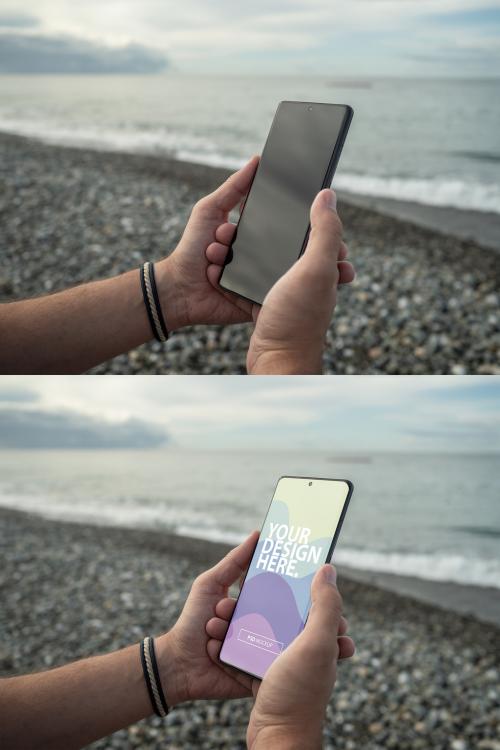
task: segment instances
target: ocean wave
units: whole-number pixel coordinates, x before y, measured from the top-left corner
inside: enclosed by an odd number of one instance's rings
[[[137,154],[163,155],[179,160],[232,169],[239,169],[247,159],[221,153],[210,139],[192,133],[150,129],[145,128],[140,130],[124,128],[74,127],[66,127],[56,124],[35,121],[4,119],[0,118],[0,132],[32,138],[53,145],[64,147],[88,148],[101,151],[114,151]]]
[[[352,174],[339,174],[334,181],[335,188],[361,195],[387,198],[435,206],[457,208],[463,210],[472,210],[486,212],[500,213],[500,185],[437,177],[431,178],[416,178],[386,177]]]
[[[500,588],[500,559],[488,559],[456,554],[429,553],[377,551],[363,550],[351,548],[341,548],[334,555],[335,563],[362,570],[390,573],[402,576],[409,576],[427,580],[456,583],[475,586]]]
[[[238,154],[224,151],[211,139],[194,133],[157,129],[78,127],[67,127],[54,123],[0,117],[0,131],[31,137],[52,144],[101,150],[148,154],[160,154],[188,162],[237,170],[245,163],[247,155],[255,150],[252,145],[238,144]],[[357,195],[394,199],[427,205],[485,212],[500,213],[500,185],[496,184],[441,176],[422,178],[376,175],[340,172],[335,178],[334,187]]]
[[[478,151],[453,151],[452,154],[462,158],[467,158],[476,161],[498,163],[496,162],[500,162],[500,153],[496,152]]]
[[[47,501],[43,496],[3,493],[0,486],[0,506],[35,514],[49,519],[135,529],[152,529],[178,535],[234,545],[239,543],[245,538],[243,534],[223,528],[215,519],[211,525],[203,525],[196,514],[180,523],[173,521],[177,513],[167,514],[164,507],[144,507],[139,505],[125,506],[119,503],[91,504]],[[334,563],[361,570],[383,572],[435,581],[450,582],[476,586],[500,588],[500,559],[488,559],[464,555],[432,553],[378,551],[340,546],[334,555]]]

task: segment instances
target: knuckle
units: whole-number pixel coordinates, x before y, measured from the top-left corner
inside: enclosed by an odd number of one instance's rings
[[[340,237],[343,233],[343,224],[337,212],[332,213],[333,218],[333,222],[335,229],[336,232]]]
[[[343,226],[338,214],[334,212],[330,212],[322,215],[320,219],[314,222],[311,226],[309,237],[312,241],[332,239],[338,247],[342,240]]]
[[[194,205],[192,211],[194,215],[202,213],[207,210],[208,204],[209,196],[204,196],[198,200]]]
[[[192,584],[192,590],[198,590],[202,588],[206,585],[207,581],[207,576],[206,571],[197,576],[194,580]]]
[[[334,617],[340,621],[342,615],[343,609],[343,603],[342,598],[337,588],[333,588],[333,595],[330,604],[332,613]]]

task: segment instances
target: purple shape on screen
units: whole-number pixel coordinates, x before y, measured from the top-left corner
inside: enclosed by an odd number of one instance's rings
[[[252,674],[262,676],[280,652],[290,644],[303,628],[305,622],[298,609],[292,586],[297,585],[297,581],[292,579],[291,586],[281,575],[265,572],[246,580],[244,588],[244,595],[239,599],[221,651],[222,660],[231,663]]]
[[[238,603],[235,615],[241,617],[247,614],[257,613],[264,617],[270,624],[277,640],[288,643],[297,636],[304,624],[298,610],[292,587],[283,576],[268,572],[264,572],[245,582],[245,594]]]

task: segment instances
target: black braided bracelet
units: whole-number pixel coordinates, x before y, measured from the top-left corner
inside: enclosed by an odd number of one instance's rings
[[[140,269],[140,278],[144,302],[153,334],[156,339],[161,342],[165,342],[168,338],[168,330],[164,319],[155,281],[154,264],[150,262],[145,262]]]
[[[154,639],[146,636],[140,644],[140,654],[144,677],[152,707],[155,713],[159,716],[163,718],[168,714],[169,710],[163,691],[157,663],[154,646]]]

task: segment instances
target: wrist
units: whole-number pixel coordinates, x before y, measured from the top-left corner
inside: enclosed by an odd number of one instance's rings
[[[188,308],[186,296],[182,291],[182,287],[177,276],[175,266],[175,260],[170,256],[160,261],[155,264],[155,277],[158,293],[163,314],[168,331],[172,332],[189,324]]]
[[[155,650],[162,687],[169,708],[172,708],[180,703],[187,701],[189,697],[187,689],[185,669],[184,669],[180,655],[175,643],[175,637],[172,631],[170,631],[155,639]]]

